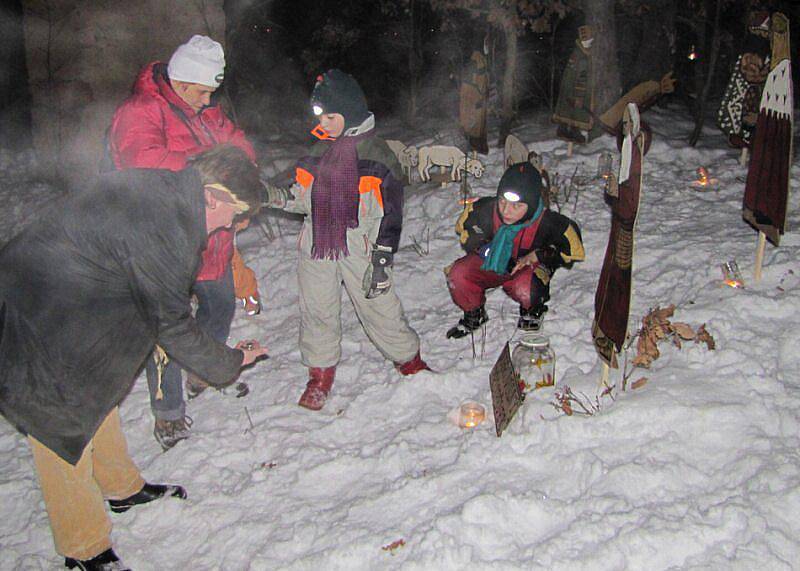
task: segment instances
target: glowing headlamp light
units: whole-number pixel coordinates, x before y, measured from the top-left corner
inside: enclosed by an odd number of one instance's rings
[[[316,116],[320,116],[322,115],[324,111],[322,107],[318,104],[314,104],[312,107],[313,112]]]
[[[510,191],[505,191],[502,196],[506,200],[510,202],[518,202],[522,199],[521,198],[516,192]]]

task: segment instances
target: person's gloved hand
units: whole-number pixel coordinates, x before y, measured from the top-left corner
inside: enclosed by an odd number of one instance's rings
[[[261,305],[260,300],[258,294],[253,295],[249,295],[245,297],[240,299],[240,300],[247,315],[251,316],[258,315],[261,311]]]
[[[384,246],[376,245],[373,250],[370,263],[365,273],[362,283],[362,287],[368,300],[388,292],[391,287],[391,279],[388,270],[392,267],[393,261],[393,255],[391,249]]]
[[[263,186],[262,199],[264,206],[271,208],[284,209],[289,202],[294,200],[295,197],[290,189],[278,187],[274,185],[262,181]]]

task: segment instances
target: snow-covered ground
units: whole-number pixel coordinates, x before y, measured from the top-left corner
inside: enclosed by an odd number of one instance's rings
[[[131,453],[149,480],[181,483],[188,488],[189,501],[168,500],[113,516],[115,549],[133,569],[348,569],[800,569],[800,352],[800,251],[800,212],[791,198],[787,233],[778,249],[768,245],[761,283],[751,281],[756,235],[740,218],[746,170],[715,128],[708,127],[697,149],[685,144],[692,125],[675,109],[647,112],[656,136],[645,165],[644,195],[638,223],[631,329],[651,307],[677,304],[675,320],[706,326],[717,342],[715,352],[689,342],[681,349],[666,345],[649,372],[644,387],[601,400],[602,410],[592,417],[563,416],[550,405],[552,393],[532,393],[501,439],[495,436],[492,419],[470,432],[456,427],[447,417],[462,400],[476,400],[490,407],[489,372],[503,345],[515,331],[517,307],[498,290],[489,295],[485,347],[476,335],[477,359],[468,340],[447,340],[444,333],[461,315],[448,296],[442,268],[461,255],[453,225],[459,211],[457,186],[408,191],[402,253],[396,256],[396,285],[412,326],[421,334],[423,358],[440,373],[401,378],[368,341],[346,299],[343,306],[343,355],[331,400],[321,412],[312,413],[295,405],[307,378],[297,347],[296,220],[271,221],[279,237],[267,244],[256,227],[244,233],[244,254],[258,274],[267,310],[255,318],[236,316],[231,340],[256,336],[267,344],[273,357],[245,374],[252,391],[245,399],[209,391],[189,403],[194,435],[165,454],[155,442],[145,383],[139,382],[121,409]],[[591,340],[594,294],[611,222],[599,181],[592,179],[600,150],[617,150],[606,136],[566,156],[566,144],[553,138],[554,128],[544,118],[534,119],[514,132],[543,155],[550,174],[585,176],[586,187],[561,210],[580,223],[588,259],[555,275],[545,329],[558,356],[557,382],[594,397],[600,370]],[[50,569],[59,567],[27,444],[6,422],[0,424],[0,569]],[[502,151],[492,149],[483,178],[471,182],[476,195],[492,194],[502,171]],[[5,186],[0,223],[7,229],[28,189]],[[736,290],[722,285],[720,263],[736,258],[748,287]],[[720,181],[719,190],[700,193],[688,187],[702,164]],[[419,256],[410,245],[430,232],[430,254]],[[288,164],[287,151],[274,147],[269,158]],[[796,163],[792,183],[795,195],[800,178]]]

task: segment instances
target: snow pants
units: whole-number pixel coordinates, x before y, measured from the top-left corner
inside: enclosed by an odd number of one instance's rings
[[[393,286],[387,293],[368,300],[362,288],[362,280],[369,264],[367,258],[351,255],[338,260],[315,260],[301,253],[298,268],[301,319],[300,336],[300,347],[303,364],[309,367],[329,367],[337,365],[341,356],[341,284],[343,283],[363,327],[370,340],[386,358],[396,363],[405,363],[413,359],[419,350],[420,344],[418,335],[407,323],[401,303]]]
[[[218,342],[223,343],[227,341],[236,306],[233,277],[230,267],[220,280],[197,281],[192,288],[198,302],[195,318],[199,326]],[[157,367],[153,358],[147,358],[146,371],[152,411],[156,419],[171,421],[182,420],[185,415],[186,405],[184,399],[182,369],[178,363],[170,360],[162,372],[161,384],[159,388]]]
[[[129,456],[125,439],[122,432],[118,408],[114,408],[100,426],[76,465],[68,463],[33,437],[28,436],[53,535],[56,551],[63,556],[81,560],[89,559],[111,548],[111,523],[106,510],[105,499],[124,499],[139,492],[146,482]]]
[[[549,287],[543,283],[535,273],[535,266],[528,266],[513,274],[500,274],[480,269],[484,259],[477,254],[471,253],[461,258],[454,263],[447,278],[448,287],[453,300],[463,311],[472,311],[485,304],[486,298],[485,292],[489,289],[502,286],[506,294],[521,305],[524,309],[528,309],[534,305],[549,300]]]

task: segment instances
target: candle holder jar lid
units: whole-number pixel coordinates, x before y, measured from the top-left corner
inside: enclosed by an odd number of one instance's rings
[[[526,347],[537,348],[545,348],[549,347],[550,343],[548,337],[542,334],[538,333],[530,333],[522,336],[520,340],[520,344]]]

